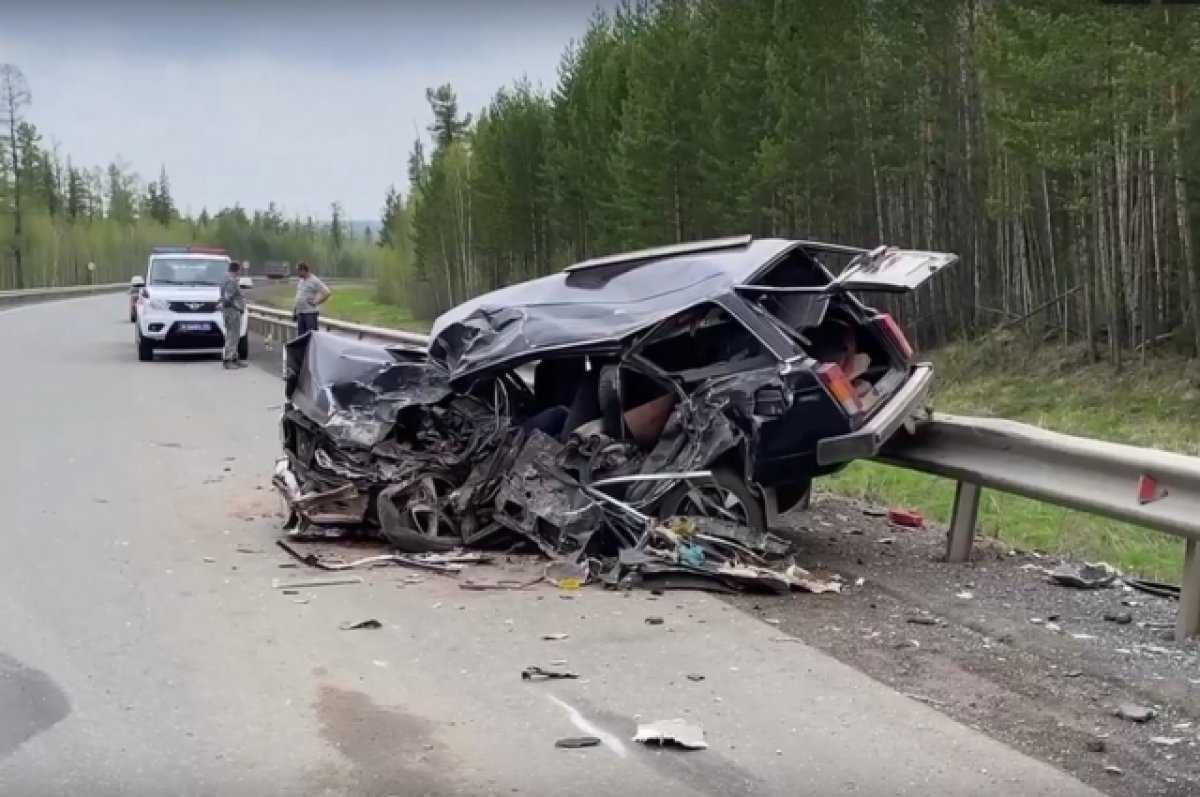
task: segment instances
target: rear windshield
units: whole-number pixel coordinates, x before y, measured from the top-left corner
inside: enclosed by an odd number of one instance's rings
[[[214,286],[220,285],[228,270],[230,261],[226,258],[215,257],[209,258],[192,257],[186,258],[154,257],[150,264],[149,285]]]

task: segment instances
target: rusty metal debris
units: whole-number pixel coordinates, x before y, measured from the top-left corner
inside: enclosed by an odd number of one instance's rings
[[[727,376],[692,394],[677,396],[655,440],[619,435],[600,418],[574,426],[572,434],[548,433],[529,412],[533,391],[515,370],[474,381],[469,388],[452,387],[446,370],[421,352],[384,347],[323,333],[312,333],[287,344],[286,403],[281,424],[285,456],[277,462],[273,484],[287,502],[289,541],[276,541],[296,561],[328,572],[398,565],[457,577],[467,564],[487,561],[475,549],[537,554],[549,560],[543,578],[568,591],[593,582],[615,589],[698,589],[721,592],[841,592],[840,578],[811,574],[793,562],[792,544],[703,495],[684,499],[716,477],[707,468],[746,442],[728,413],[728,405],[752,398],[762,380]],[[376,536],[397,552],[343,562],[297,551],[290,542]],[[463,589],[519,589],[530,584],[463,582]],[[668,497],[673,508],[699,510],[694,517],[660,516]]]

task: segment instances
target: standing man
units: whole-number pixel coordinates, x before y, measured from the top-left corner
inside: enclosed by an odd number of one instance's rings
[[[225,333],[224,337],[223,368],[228,369],[246,367],[246,363],[240,360],[237,352],[240,335],[242,315],[245,311],[245,301],[240,285],[240,263],[231,260],[227,274],[221,284],[219,304],[222,312]]]
[[[323,304],[332,294],[331,290],[313,273],[306,262],[300,262],[297,266],[298,282],[295,303],[295,317],[297,325],[297,337],[318,329],[319,305]]]

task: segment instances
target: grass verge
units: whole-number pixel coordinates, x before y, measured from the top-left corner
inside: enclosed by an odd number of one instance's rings
[[[373,286],[340,284],[331,286],[333,293],[329,300],[320,308],[324,317],[357,323],[422,333],[428,332],[428,324],[414,318],[406,307],[377,302]],[[265,285],[257,290],[252,301],[272,307],[287,309],[292,307],[295,294],[295,285]]]

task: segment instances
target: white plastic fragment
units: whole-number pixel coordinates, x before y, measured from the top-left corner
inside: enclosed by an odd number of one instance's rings
[[[633,741],[645,744],[656,744],[660,746],[671,744],[690,750],[707,749],[708,745],[705,739],[703,729],[698,726],[692,725],[681,719],[673,719],[652,722],[645,724],[639,724]]]

